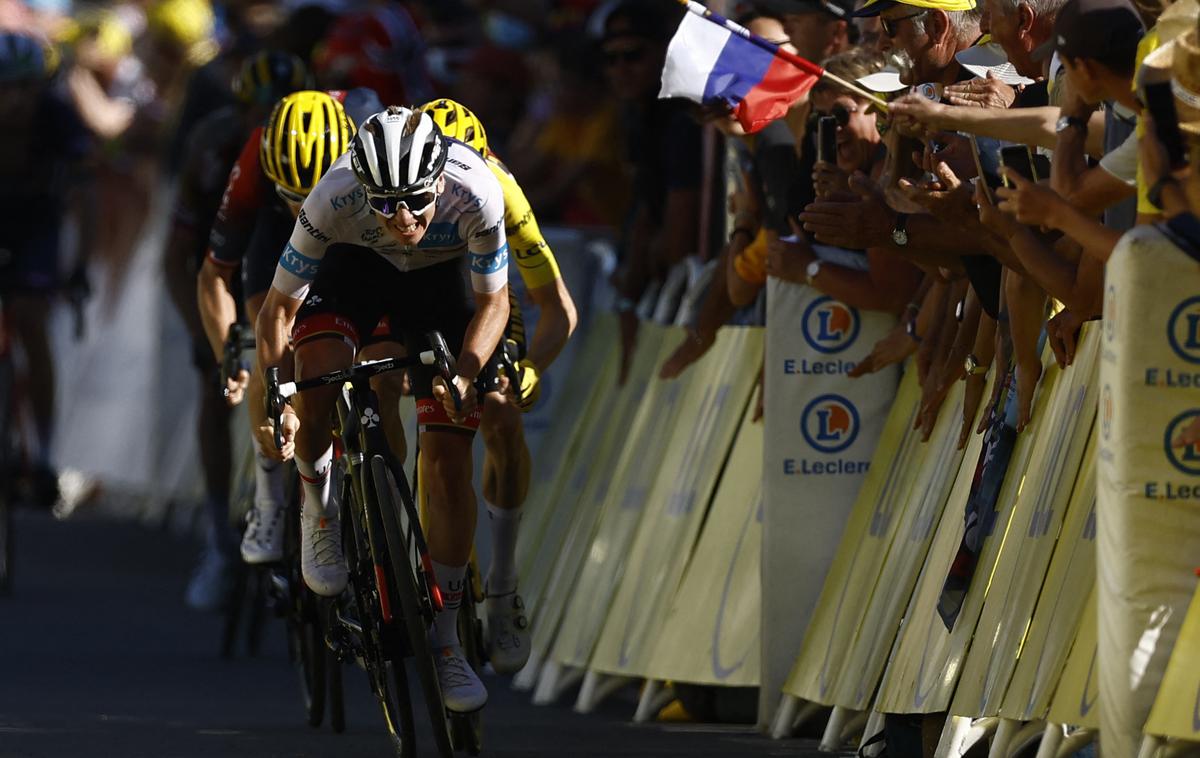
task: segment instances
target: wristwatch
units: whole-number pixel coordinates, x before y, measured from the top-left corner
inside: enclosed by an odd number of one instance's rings
[[[806,269],[806,282],[809,286],[813,286],[815,278],[818,276],[822,266],[822,260],[816,259],[807,264]]]
[[[907,334],[914,342],[919,343],[924,339],[916,332],[916,317],[906,322],[905,326],[905,330]]]
[[[1056,133],[1060,133],[1071,127],[1076,127],[1086,134],[1088,130],[1088,120],[1077,116],[1060,116],[1056,123]]]
[[[909,214],[905,213],[898,213],[896,219],[892,232],[892,241],[898,246],[902,247],[907,245],[908,241],[908,235],[906,227]]]
[[[973,353],[967,355],[964,362],[964,371],[967,376],[976,376],[985,375],[989,369],[989,366],[980,364],[978,359]]]

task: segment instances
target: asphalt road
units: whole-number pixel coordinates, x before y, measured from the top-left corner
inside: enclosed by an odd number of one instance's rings
[[[359,671],[346,672],[348,731],[340,735],[304,724],[295,677],[286,659],[282,623],[270,621],[260,656],[252,659],[240,651],[232,661],[217,657],[221,618],[189,612],[180,600],[197,547],[165,532],[87,512],[60,523],[44,513],[18,513],[16,585],[13,596],[0,599],[0,758],[237,758],[389,756],[380,714]],[[615,696],[595,714],[579,716],[566,705],[534,707],[526,694],[510,691],[506,679],[487,678],[491,699],[485,713],[485,756],[817,756],[811,741],[773,742],[744,727],[708,725],[632,725],[629,720],[635,705],[633,690]]]

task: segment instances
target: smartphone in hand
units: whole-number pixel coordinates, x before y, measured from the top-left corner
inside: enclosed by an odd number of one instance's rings
[[[979,180],[984,182],[984,191],[985,195],[990,202],[994,203],[994,190],[1002,185],[1000,178],[993,173],[987,172],[984,168],[980,152],[980,147],[975,135],[969,134],[969,138]]]
[[[1000,165],[1014,172],[1031,181],[1037,181],[1038,178],[1034,168],[1032,154],[1028,146],[1024,145],[1013,145],[1000,148]],[[1011,182],[1005,177],[1003,183],[1005,187],[1011,188]]]
[[[837,119],[832,116],[823,116],[818,120],[817,143],[817,159],[836,166],[837,156],[837,144],[836,135],[838,126]]]

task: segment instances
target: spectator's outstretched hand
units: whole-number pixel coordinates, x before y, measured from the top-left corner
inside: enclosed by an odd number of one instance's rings
[[[997,78],[989,71],[986,78],[980,77],[946,86],[943,92],[944,96],[951,105],[1001,109],[1008,109],[1016,99],[1016,89]]]
[[[886,203],[879,187],[861,172],[857,172],[849,178],[849,186],[855,197],[853,201],[829,200],[819,200],[808,205],[800,216],[804,229],[819,242],[838,247],[859,250],[889,244],[897,215]]]
[[[715,335],[709,334],[703,334],[697,330],[689,329],[681,343],[662,365],[659,372],[659,378],[665,380],[677,378],[688,367],[694,363],[707,352],[715,340]]]
[[[985,390],[987,378],[986,374],[973,374],[965,377],[965,382],[962,423],[957,446],[957,450],[963,450],[970,438],[975,418]]]
[[[933,174],[937,180],[927,184],[919,184],[905,178],[899,179],[898,186],[905,197],[921,206],[941,220],[953,223],[971,219],[975,216],[975,207],[972,201],[970,186],[962,182],[947,163],[939,161],[933,167]]]
[[[849,183],[849,174],[833,164],[823,161],[816,161],[812,176],[816,198],[821,199],[831,199],[842,197],[855,198],[850,194]]]
[[[886,367],[903,361],[916,350],[917,344],[907,333],[905,322],[901,322],[884,337],[875,344],[871,352],[846,374],[851,378],[855,378],[879,371]]]
[[[995,190],[999,210],[1012,216],[1020,223],[1047,229],[1055,227],[1062,211],[1067,207],[1066,201],[1051,188],[1032,182],[1006,166],[1002,170],[1012,187],[1000,187]]]
[[[1065,309],[1049,320],[1046,325],[1047,336],[1059,367],[1064,369],[1073,363],[1079,334],[1079,330],[1084,320],[1078,316],[1070,309]]]
[[[920,95],[910,93],[889,104],[888,109],[894,127],[903,136],[920,139],[924,139],[939,129],[939,118],[945,106]]]
[[[975,202],[978,208],[979,221],[988,229],[1005,240],[1011,240],[1022,227],[1013,220],[1011,216],[999,211],[989,198],[985,188],[984,179],[980,178],[977,182],[975,188]]]

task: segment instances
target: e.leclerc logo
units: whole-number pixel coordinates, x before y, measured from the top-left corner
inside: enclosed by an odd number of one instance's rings
[[[813,399],[804,410],[801,419],[801,427],[804,438],[817,451],[830,454],[841,452],[854,443],[859,430],[859,416],[857,410],[849,400],[837,394],[826,394]]]
[[[802,436],[816,454],[834,455],[846,450],[855,442],[860,429],[860,418],[856,407],[845,397],[835,394],[824,394],[810,401],[801,414],[800,423]],[[784,473],[788,475],[851,475],[865,473],[869,467],[869,461],[837,458],[830,460],[790,459],[784,459]]]
[[[843,351],[855,342],[861,326],[858,311],[827,296],[816,298],[806,309],[802,319],[802,329],[805,340],[816,351],[827,354]]]
[[[1200,476],[1200,443],[1196,443],[1183,447],[1174,447],[1173,442],[1179,435],[1179,433],[1199,415],[1200,411],[1190,410],[1177,415],[1167,426],[1164,436],[1164,448],[1168,459],[1174,467],[1183,473],[1190,476]]]
[[[1180,413],[1167,424],[1163,437],[1163,445],[1166,458],[1175,469],[1189,477],[1200,476],[1200,442],[1184,447],[1174,447],[1173,443],[1183,429],[1200,415],[1200,411],[1193,409]],[[1144,494],[1147,499],[1154,499],[1162,501],[1200,501],[1200,486],[1192,482],[1170,481],[1148,481],[1144,483]]]
[[[1167,324],[1167,335],[1171,346],[1178,356],[1184,360],[1191,363],[1200,364],[1200,296],[1193,296],[1181,302],[1172,312]]]

